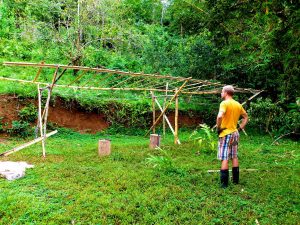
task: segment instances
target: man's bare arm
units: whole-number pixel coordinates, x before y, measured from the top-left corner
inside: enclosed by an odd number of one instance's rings
[[[221,128],[221,124],[224,114],[224,112],[220,111],[218,114],[216,122],[218,130],[219,129]]]
[[[243,130],[248,122],[248,114],[246,113],[241,115],[242,117],[242,123],[240,124],[240,128]]]

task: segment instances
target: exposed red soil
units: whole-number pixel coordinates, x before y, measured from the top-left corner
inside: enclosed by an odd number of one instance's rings
[[[109,125],[105,119],[104,115],[100,115],[96,113],[92,112],[85,112],[81,110],[74,108],[66,109],[62,101],[56,98],[55,105],[49,106],[48,121],[62,127],[70,128],[76,131],[84,133],[95,133],[109,127]],[[28,99],[24,100],[13,96],[7,95],[0,95],[0,117],[3,117],[2,123],[8,123],[8,127],[10,127],[12,120],[19,120],[18,113],[22,108],[26,106],[30,103],[37,105],[37,101],[32,99]]]
[[[57,99],[54,105],[50,106],[49,109],[48,120],[53,123],[58,124],[59,126],[73,129],[82,133],[95,133],[100,131],[109,127],[109,125],[104,115],[102,114],[98,114],[94,112],[88,112],[72,107],[70,109],[66,109],[64,105],[65,105],[63,101]]]
[[[66,107],[67,104],[57,97],[55,101],[49,108],[48,121],[62,127],[70,128],[76,131],[83,133],[95,133],[100,131],[109,127],[109,124],[106,119],[105,115],[92,112],[87,112],[74,105]],[[19,120],[18,113],[22,108],[26,106],[30,103],[37,105],[37,101],[33,99],[21,99],[15,96],[9,95],[0,95],[0,117],[3,117],[2,124],[7,123],[9,128],[12,121],[15,120]],[[184,126],[194,126],[199,124],[201,120],[200,116],[186,115],[179,112],[179,127]],[[172,111],[168,116],[171,123],[174,124],[174,114]],[[155,113],[159,116],[159,111]]]

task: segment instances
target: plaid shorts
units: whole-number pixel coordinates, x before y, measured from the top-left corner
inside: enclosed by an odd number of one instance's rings
[[[219,138],[218,147],[218,159],[221,160],[226,160],[234,158],[237,158],[238,152],[239,133],[239,132],[236,131],[236,132],[229,134],[223,137]]]

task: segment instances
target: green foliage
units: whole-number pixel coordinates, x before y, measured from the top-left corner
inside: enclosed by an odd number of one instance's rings
[[[34,122],[37,118],[37,109],[34,104],[28,104],[30,105],[26,106],[20,110],[18,114],[21,120],[27,122]]]
[[[269,99],[264,99],[260,98],[255,102],[251,102],[251,107],[249,111],[250,119],[250,125],[257,129],[263,130],[266,132],[272,133],[278,136],[278,135],[287,133],[291,132],[295,132],[295,133],[299,132],[300,123],[299,122],[300,116],[300,112],[294,104],[290,105],[294,108],[287,112],[286,112],[279,103],[274,103]]]
[[[294,103],[299,94],[300,86],[299,75],[299,51],[300,47],[298,27],[300,15],[299,4],[295,1],[245,1],[239,2],[231,0],[209,1],[188,0],[184,1],[175,0],[171,1],[147,0],[140,1],[127,0],[79,1],[14,0],[3,1],[0,7],[0,53],[1,61],[45,61],[50,63],[92,66],[102,66],[129,71],[142,71],[146,73],[158,73],[197,78],[218,80],[223,83],[266,90],[264,94],[274,101],[280,101],[280,107],[287,113],[286,106]],[[128,119],[123,115],[136,115],[137,110],[132,111],[126,103],[119,107],[119,102],[113,103],[109,102],[117,113],[111,115],[108,108],[100,106],[106,112],[113,127],[132,126],[136,124],[134,117]],[[23,85],[1,85],[0,93],[11,93],[26,96],[33,96],[35,86],[26,89]],[[2,76],[31,79],[37,72],[24,73],[21,68],[8,69],[0,66]],[[75,100],[81,102],[87,108],[94,108],[96,101],[85,100],[88,94],[78,97],[75,93]],[[209,105],[211,111],[203,115],[206,123],[211,124],[215,116],[215,109]],[[297,113],[289,113],[286,119],[290,125],[294,123]],[[51,73],[44,70],[40,79],[49,81]],[[73,74],[61,78],[69,81]],[[294,130],[297,124],[285,129]],[[149,123],[142,120],[143,127]],[[59,93],[62,97],[66,93]]]
[[[197,130],[197,129],[193,131],[189,138],[198,144],[200,149],[200,152],[208,153],[211,154],[216,152],[217,143],[216,141],[217,139],[214,134],[213,131],[208,125],[204,124],[200,124],[200,131]]]
[[[24,138],[29,136],[30,134],[31,128],[29,123],[24,121],[12,121],[12,127],[8,129],[7,128],[7,132],[11,135],[20,137]]]
[[[175,174],[185,175],[185,171],[184,171],[181,169],[176,167],[174,161],[167,151],[162,149],[159,147],[158,147],[154,150],[158,150],[160,155],[156,155],[148,154],[149,156],[150,157],[146,158],[146,163],[154,168],[158,169],[158,170],[170,175]]]
[[[162,149],[158,147],[159,148],[155,148],[163,155],[157,156],[155,156],[151,154],[150,153],[148,158],[146,158],[146,163],[151,165],[154,167],[152,168],[164,169],[169,170],[167,169],[174,168],[174,163],[172,159],[168,153],[167,152],[167,151]]]

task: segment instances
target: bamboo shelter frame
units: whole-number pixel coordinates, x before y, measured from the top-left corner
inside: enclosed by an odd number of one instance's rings
[[[192,77],[176,77],[169,75],[165,75],[141,73],[129,72],[104,68],[105,67],[96,68],[80,66],[65,65],[40,63],[18,62],[4,62],[3,65],[8,66],[35,67],[39,69],[33,79],[19,79],[7,77],[0,77],[0,80],[4,80],[29,84],[37,84],[39,105],[38,110],[38,126],[40,133],[40,137],[42,141],[43,155],[45,158],[46,154],[45,147],[48,111],[52,91],[54,87],[65,88],[70,88],[76,90],[122,91],[141,92],[150,92],[152,97],[153,119],[153,123],[151,127],[147,132],[145,136],[149,134],[151,130],[155,133],[155,128],[161,118],[168,124],[174,136],[174,144],[180,144],[178,136],[178,102],[179,94],[183,95],[208,95],[220,93],[220,89],[225,85],[220,83],[207,81],[207,80],[192,79]],[[175,120],[174,129],[165,114],[167,110],[174,101],[175,103]],[[42,69],[55,69],[54,73],[51,78],[52,82],[41,82]],[[261,92],[253,89],[234,88],[237,93],[249,93],[254,95],[250,99],[255,97]],[[79,74],[66,82],[62,78],[66,76],[65,71],[75,71]],[[163,108],[159,103],[154,93],[165,93]],[[47,100],[43,108],[42,106],[42,95],[43,91],[47,91]],[[155,114],[155,105],[157,104],[161,112],[157,117]],[[171,99],[167,103],[167,96]]]

